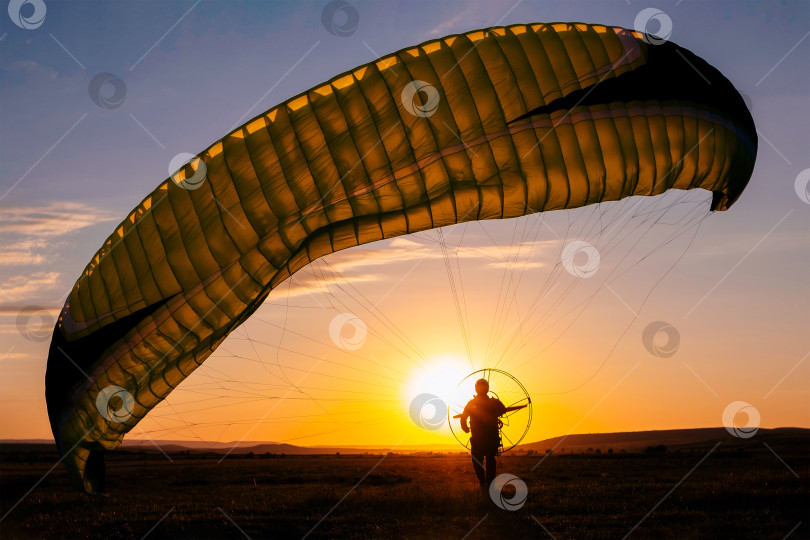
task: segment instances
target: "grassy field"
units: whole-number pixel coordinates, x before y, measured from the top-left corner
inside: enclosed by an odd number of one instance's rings
[[[6,516],[0,523],[1,538],[304,538],[465,538],[622,538],[630,532],[630,538],[810,538],[810,459],[806,448],[773,448],[785,464],[762,444],[748,449],[727,448],[722,444],[709,454],[711,447],[659,454],[551,455],[538,466],[539,456],[503,456],[499,471],[518,475],[529,487],[527,503],[517,511],[500,510],[477,490],[468,457],[460,454],[425,456],[414,455],[230,457],[219,464],[210,456],[172,454],[172,462],[162,455],[113,454],[107,465],[109,497],[90,497],[70,490],[61,464],[28,494],[24,496],[56,462],[56,455],[4,452],[0,472],[0,512]]]

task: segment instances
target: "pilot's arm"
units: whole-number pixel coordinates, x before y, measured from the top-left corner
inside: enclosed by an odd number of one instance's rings
[[[470,429],[468,425],[468,420],[470,415],[468,410],[469,408],[469,403],[464,409],[461,416],[460,420],[461,428],[465,433],[469,433]]]
[[[494,410],[496,418],[497,417],[499,417],[506,413],[506,408],[502,402],[496,398],[495,403],[493,408]]]

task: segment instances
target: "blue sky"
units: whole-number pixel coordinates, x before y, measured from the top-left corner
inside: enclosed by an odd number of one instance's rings
[[[680,0],[651,2],[636,0],[597,1],[351,2],[360,18],[356,31],[343,38],[327,31],[320,18],[326,2],[232,2],[228,1],[104,2],[43,0],[47,10],[43,24],[34,30],[17,27],[3,9],[0,15],[0,215],[0,399],[5,407],[21,405],[31,409],[32,422],[3,420],[0,437],[48,436],[43,397],[47,342],[22,336],[18,322],[22,307],[35,306],[55,315],[80,271],[117,223],[168,174],[169,161],[180,152],[198,153],[234,127],[278,103],[340,73],[395,50],[441,36],[499,24],[564,21],[591,22],[632,28],[640,11],[652,7],[661,10],[673,25],[670,39],[700,55],[723,72],[748,99],[760,136],[759,156],[751,184],[731,211],[708,218],[674,276],[655,292],[655,317],[676,320],[682,335],[694,335],[695,351],[711,351],[710,358],[697,359],[679,375],[695,384],[695,376],[723,399],[758,399],[787,373],[782,389],[762,404],[770,427],[787,423],[810,426],[808,412],[788,412],[799,398],[806,404],[810,343],[806,334],[810,301],[810,205],[796,193],[796,177],[810,165],[807,129],[810,107],[810,2],[743,2]],[[399,275],[402,258],[385,265],[387,246],[362,252],[374,272],[348,264],[346,271],[368,295],[385,295],[393,310],[415,290],[379,288]],[[93,102],[87,88],[100,72],[122,79],[127,91],[120,107],[106,109]],[[495,225],[471,239],[473,247],[484,249],[509,242],[510,227]],[[447,279],[440,266],[424,265],[408,275],[413,284]],[[674,426],[697,423],[717,425],[708,411],[704,420],[674,415],[662,423]],[[606,417],[593,428],[617,429],[625,426]],[[637,384],[640,394],[660,375],[652,372]],[[608,389],[621,376],[618,372],[602,381]],[[751,350],[768,355],[759,362]],[[699,308],[683,317],[699,301]]]

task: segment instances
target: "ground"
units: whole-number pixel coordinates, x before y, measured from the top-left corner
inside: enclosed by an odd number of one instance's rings
[[[87,496],[69,489],[62,464],[36,484],[55,465],[56,455],[4,451],[0,471],[0,511],[5,517],[0,523],[1,538],[344,538],[568,538],[786,538],[810,538],[810,459],[806,448],[775,448],[779,457],[764,447],[751,450],[724,448],[723,443],[710,453],[711,447],[678,452],[551,455],[538,465],[542,455],[501,457],[499,471],[515,474],[528,485],[526,505],[515,511],[501,510],[478,491],[468,457],[460,454],[423,455],[231,456],[217,464],[219,457],[182,454],[171,454],[172,462],[160,454],[118,453],[107,462],[109,497]]]

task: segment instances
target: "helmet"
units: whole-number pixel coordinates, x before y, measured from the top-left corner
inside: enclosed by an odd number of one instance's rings
[[[486,379],[482,378],[475,381],[475,391],[480,394],[486,394],[489,389],[489,383]]]

